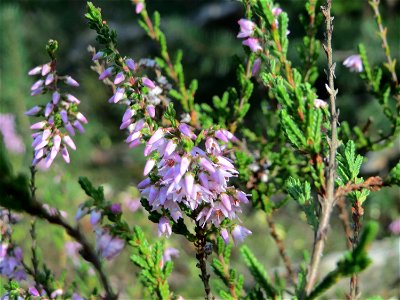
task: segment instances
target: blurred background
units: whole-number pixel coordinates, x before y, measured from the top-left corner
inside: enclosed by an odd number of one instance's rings
[[[49,60],[44,47],[49,38],[57,39],[59,43],[58,60],[58,73],[70,75],[80,83],[80,87],[70,91],[81,100],[80,110],[89,120],[85,134],[75,136],[77,151],[71,154],[71,164],[67,165],[58,157],[50,170],[40,170],[37,181],[39,197],[45,202],[67,212],[69,221],[73,222],[78,204],[86,199],[77,182],[78,176],[87,176],[95,185],[103,185],[108,199],[124,204],[125,214],[132,224],[143,226],[151,240],[157,237],[157,227],[148,221],[146,213],[137,207],[138,193],[135,186],[141,180],[144,161],[142,149],[129,149],[124,142],[125,134],[118,129],[123,112],[122,107],[112,106],[106,102],[112,92],[97,79],[98,75],[90,69],[91,57],[87,50],[88,45],[97,46],[94,32],[88,28],[84,17],[86,1],[72,0],[22,1],[2,0],[0,6],[0,55],[1,59],[0,106],[0,134],[12,133],[13,146],[8,149],[15,171],[28,173],[31,156],[30,120],[22,113],[36,104],[47,103],[47,96],[30,97],[30,88],[35,79],[26,75],[28,70]],[[161,25],[167,37],[170,52],[175,53],[179,48],[184,50],[183,62],[187,81],[196,77],[199,81],[197,102],[211,102],[212,95],[221,95],[225,89],[235,84],[235,57],[244,58],[241,42],[236,38],[239,27],[237,22],[243,15],[242,5],[237,1],[163,0],[147,2],[148,11],[158,10],[162,18]],[[377,102],[366,93],[364,85],[358,75],[349,72],[341,63],[347,56],[356,53],[359,41],[365,43],[372,65],[385,60],[376,31],[376,25],[366,0],[335,0],[333,11],[335,17],[334,42],[334,59],[338,62],[337,71],[338,101],[341,119],[346,119],[351,124],[365,124],[369,116],[373,115],[375,130],[385,129],[388,125],[379,109]],[[374,263],[361,278],[363,297],[379,295],[385,298],[400,296],[399,285],[399,238],[387,228],[390,223],[400,217],[400,189],[386,189],[369,197],[366,204],[365,219],[376,219],[381,225],[380,235],[372,251]],[[120,52],[135,59],[155,57],[158,49],[137,24],[138,17],[131,2],[127,1],[92,1],[103,9],[103,18],[117,31]],[[202,289],[192,287],[200,286],[192,246],[180,237],[175,236],[166,241],[167,246],[179,249],[180,255],[175,261],[175,267],[171,281],[172,289],[187,299],[202,298]],[[277,229],[294,261],[301,259],[305,250],[311,251],[312,232],[299,214],[295,202],[290,204],[276,216]],[[272,272],[282,267],[275,245],[269,235],[264,213],[249,208],[241,219],[253,233],[246,241],[257,256]],[[64,232],[39,221],[38,241],[45,261],[59,276],[65,267],[67,279],[71,279],[74,267],[64,248],[64,242],[70,240]],[[140,285],[136,283],[134,266],[126,263],[128,252],[106,265],[112,271],[111,280],[122,292],[123,299],[141,298]],[[304,12],[303,1],[299,0],[280,1],[281,8],[288,13],[290,34],[289,56],[295,67],[299,62],[298,51],[304,32],[298,16]],[[399,61],[400,45],[400,0],[382,0],[381,9],[385,25],[389,28],[388,39],[394,57]],[[393,146],[378,153],[370,154],[365,173],[374,174],[380,170],[386,171],[390,164],[399,159],[400,148],[398,139]],[[334,217],[327,250],[332,256],[326,255],[325,272],[333,267],[338,254],[346,247],[340,222]],[[31,240],[27,237],[29,218],[25,216],[15,228],[15,239],[27,249]],[[253,104],[247,119],[250,127],[259,120],[260,100],[254,97]],[[320,76],[315,84],[323,96],[325,56],[321,53],[319,62]],[[347,279],[338,288],[332,289],[330,296],[341,298],[348,285]],[[80,223],[93,239],[89,222],[86,217]],[[236,249],[233,254],[236,266],[244,270]],[[251,276],[246,276],[245,282],[251,282]],[[318,31],[318,37],[323,39],[323,33]]]

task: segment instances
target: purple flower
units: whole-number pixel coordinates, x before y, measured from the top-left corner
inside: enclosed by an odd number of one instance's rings
[[[54,105],[57,105],[60,99],[60,93],[57,91],[55,91],[52,96],[52,101]]]
[[[119,84],[125,80],[125,76],[123,72],[119,72],[116,76],[114,80],[114,84],[118,85]]]
[[[39,89],[41,86],[42,88],[42,86],[44,82],[45,81],[41,79],[37,81],[31,86],[31,91],[33,91]]]
[[[179,250],[176,249],[172,247],[169,247],[165,249],[164,252],[162,256],[161,263],[161,267],[163,267],[165,262],[173,260],[172,259],[172,257],[178,257],[179,255]]]
[[[151,89],[154,89],[156,86],[154,82],[148,78],[147,77],[143,77],[142,80],[143,85]]]
[[[92,61],[95,61],[100,59],[103,58],[105,53],[101,51],[97,52],[92,58]]]
[[[121,204],[119,203],[113,203],[110,208],[111,212],[114,214],[120,214],[122,211]]]
[[[50,85],[54,80],[54,75],[55,74],[52,73],[48,74],[45,80],[45,85]]]
[[[40,294],[36,288],[34,287],[29,287],[28,291],[30,295],[31,295],[35,297],[41,296],[40,295]]]
[[[190,126],[185,123],[182,123],[179,125],[179,129],[181,133],[192,139],[195,139],[196,137],[196,136],[193,132]]]
[[[44,64],[42,67],[41,75],[44,76],[46,76],[51,70],[51,63],[46,63],[48,64]]]
[[[70,76],[66,76],[65,80],[64,81],[67,85],[75,87],[78,87],[79,85],[79,83],[74,79]]]
[[[42,109],[42,107],[36,105],[36,106],[33,107],[24,113],[25,115],[30,116],[34,116],[38,114]]]
[[[123,88],[117,88],[117,89],[113,97],[113,102],[116,103],[123,99],[125,93],[125,89]]]
[[[229,234],[227,230],[227,228],[226,230],[225,228],[221,230],[220,234],[225,243],[225,244],[229,244]]]
[[[160,218],[158,225],[158,235],[160,236],[164,234],[168,237],[170,237],[172,233],[172,228],[170,224],[170,222],[167,217],[164,216]]]
[[[113,71],[113,67],[110,67],[106,69],[100,74],[99,79],[99,80],[103,80],[110,76],[111,75]]]
[[[151,171],[155,165],[156,161],[153,159],[149,159],[146,163],[144,170],[144,176],[147,176]]]
[[[155,117],[155,109],[154,105],[148,105],[146,108],[147,111],[150,117],[153,118]]]
[[[128,60],[127,58],[125,62],[126,64],[130,70],[135,71],[135,63],[133,59],[129,58]]]
[[[262,51],[262,48],[260,44],[258,39],[254,38],[249,38],[242,42],[242,44],[249,47],[252,52]]]
[[[79,220],[85,216],[88,212],[88,208],[86,207],[84,207],[80,205],[78,208],[75,218],[77,220]]]
[[[106,230],[101,229],[96,232],[96,249],[99,253],[102,256],[108,260],[110,260],[120,254],[123,249],[125,245],[125,244],[124,240],[120,239],[121,238],[111,236]]]
[[[250,37],[253,33],[255,27],[255,23],[249,20],[245,19],[241,19],[237,22],[240,26],[240,31],[238,35],[236,36],[239,38],[245,38]]]
[[[246,228],[239,225],[235,225],[235,226],[231,233],[235,245],[237,245],[242,242],[248,235],[252,234],[252,232]]]
[[[273,8],[272,9],[272,14],[276,17],[280,15],[283,11],[280,7],[275,7]]]
[[[350,56],[344,60],[343,65],[349,68],[351,72],[361,72],[363,71],[363,67],[362,62],[360,55],[352,55]]]
[[[42,70],[42,66],[38,66],[32,69],[28,72],[28,75],[36,75],[40,74]]]

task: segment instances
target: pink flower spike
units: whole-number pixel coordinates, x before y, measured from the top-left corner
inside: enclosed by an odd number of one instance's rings
[[[155,165],[156,161],[153,159],[149,159],[146,163],[144,170],[144,176],[147,176],[151,171]]]
[[[72,139],[67,135],[66,134],[63,138],[63,140],[71,149],[76,150],[76,146]]]
[[[39,106],[35,106],[33,107],[24,113],[25,115],[30,116],[34,116],[38,114],[42,109],[43,108]]]
[[[95,61],[100,59],[104,57],[104,52],[100,51],[98,52],[92,57],[92,61]]]
[[[147,77],[143,77],[142,80],[143,85],[151,89],[154,89],[156,86],[154,82],[148,78]]]
[[[45,63],[42,67],[42,71],[41,74],[42,76],[46,76],[51,70],[50,63],[46,64]]]
[[[252,232],[246,228],[239,225],[235,225],[235,226],[231,233],[235,245],[237,245],[245,239],[248,235],[252,234]]]
[[[99,77],[99,80],[103,80],[111,75],[113,70],[113,67],[110,67],[108,68],[101,73]]]
[[[48,74],[45,81],[45,85],[47,85],[51,84],[54,80],[54,75],[55,74],[51,73],[49,74]]]
[[[159,140],[164,136],[164,131],[162,127],[160,127],[160,128],[156,130],[156,131],[152,136],[148,142],[149,145],[153,144]]]
[[[38,66],[32,69],[28,72],[28,75],[32,75],[30,76],[40,74],[42,70],[42,66]]]
[[[60,93],[57,91],[55,91],[52,96],[52,101],[55,106],[59,101],[60,99]]]
[[[90,224],[93,226],[98,224],[100,220],[102,215],[100,211],[96,210],[93,210],[90,215]]]
[[[116,76],[114,80],[114,84],[118,85],[119,84],[126,79],[125,78],[125,77],[123,72],[119,72]]]
[[[76,115],[77,120],[85,124],[89,123],[88,122],[86,118],[82,113],[78,112]]]
[[[133,71],[135,71],[135,67],[136,67],[135,63],[133,59],[130,58],[125,61],[125,62],[129,69]]]
[[[79,83],[74,79],[70,76],[66,76],[66,77],[64,81],[67,85],[75,87],[79,87]]]
[[[41,121],[39,122],[38,122],[30,126],[30,129],[35,130],[43,129],[46,126],[47,122],[45,121]]]
[[[125,91],[125,89],[123,88],[117,88],[116,92],[114,96],[113,101],[114,103],[118,103],[119,101],[123,99]]]
[[[63,145],[61,152],[63,158],[66,163],[70,163],[70,160],[69,153],[66,147],[64,146]]]
[[[39,88],[43,85],[44,81],[45,80],[39,80],[35,82],[31,87],[31,91],[37,90]]]
[[[345,59],[345,60],[343,63],[343,65],[349,68],[351,72],[362,72],[363,70],[363,66],[362,61],[360,55],[352,55]]]
[[[172,228],[170,224],[170,222],[167,217],[164,216],[160,218],[158,225],[158,235],[160,236],[164,234],[168,237],[170,237],[172,233]]]
[[[155,109],[154,105],[148,105],[146,108],[147,111],[150,117],[153,118],[155,117]]]
[[[324,108],[328,107],[328,103],[323,100],[319,99],[315,99],[313,103],[314,103],[314,107],[317,108]]]
[[[220,234],[226,245],[229,244],[229,234],[227,230],[227,228],[226,230],[225,228],[221,230]]]
[[[144,7],[144,4],[141,2],[140,2],[136,4],[136,6],[135,10],[136,14],[140,14]]]
[[[239,38],[245,38],[251,36],[253,32],[255,27],[255,23],[249,20],[245,19],[241,19],[237,22],[240,26],[240,31],[238,35],[236,36]]]

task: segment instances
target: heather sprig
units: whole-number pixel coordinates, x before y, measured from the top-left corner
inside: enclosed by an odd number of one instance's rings
[[[44,167],[49,168],[60,151],[66,163],[70,162],[68,147],[73,150],[76,150],[76,146],[71,137],[75,135],[75,130],[82,133],[85,131],[82,124],[86,124],[88,122],[86,118],[78,109],[80,101],[70,93],[63,91],[65,87],[61,88],[61,83],[67,86],[74,87],[78,87],[79,83],[69,75],[59,75],[57,72],[57,62],[55,54],[58,48],[58,43],[54,40],[49,40],[46,49],[52,61],[36,67],[29,71],[29,75],[34,76],[39,75],[40,79],[35,82],[31,88],[31,96],[41,96],[47,94],[51,94],[51,99],[46,105],[36,105],[24,113],[29,116],[42,117],[45,119],[34,124],[29,128],[36,131],[32,135],[33,141],[32,146],[34,149],[34,157],[32,162],[32,166],[36,166],[40,161],[44,160]]]

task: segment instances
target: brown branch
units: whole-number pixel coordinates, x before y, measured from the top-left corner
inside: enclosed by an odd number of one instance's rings
[[[359,240],[359,236],[361,229],[361,219],[364,213],[364,211],[362,207],[362,205],[357,199],[353,204],[352,208],[353,230],[352,246],[353,252],[356,247],[357,247]],[[355,300],[359,298],[360,295],[359,286],[358,274],[353,274],[350,281],[350,292],[349,297],[351,300]]]
[[[345,233],[347,249],[352,249],[352,241],[351,243],[352,237],[352,231],[350,223],[348,211],[347,212],[346,198],[344,197],[340,197],[337,201],[336,203],[339,210],[339,218],[342,222],[343,228]]]
[[[355,191],[359,191],[363,189],[367,189],[373,191],[377,191],[381,189],[385,184],[381,177],[377,176],[373,176],[375,177],[370,177],[362,183],[358,184],[348,182],[345,186],[338,187],[338,188],[335,194],[335,198],[337,199],[341,197],[345,196],[351,192]]]
[[[224,270],[224,276],[226,281],[229,285],[229,290],[231,295],[234,300],[237,300],[238,298],[238,297],[235,290],[235,284],[231,284],[230,282],[229,267],[225,262],[224,258],[222,254],[218,254],[218,259],[222,265]]]
[[[325,242],[333,207],[335,200],[335,183],[337,166],[335,161],[338,144],[337,130],[338,116],[336,109],[336,96],[337,92],[334,85],[335,69],[335,64],[333,63],[332,42],[332,37],[333,27],[332,23],[333,19],[331,15],[332,0],[326,0],[326,7],[322,7],[322,12],[325,18],[326,28],[326,44],[324,47],[328,62],[328,72],[329,89],[328,89],[330,101],[331,117],[330,123],[331,131],[329,146],[329,160],[327,172],[327,178],[326,191],[321,202],[321,214],[317,231],[316,231],[313,250],[310,263],[308,270],[307,282],[305,287],[305,291],[308,296],[310,294],[317,278],[317,274],[324,248]]]
[[[277,233],[275,224],[271,217],[267,215],[267,221],[270,229],[270,233],[274,241],[278,248],[279,252],[280,255],[283,261],[287,271],[289,279],[291,283],[295,283],[296,281],[296,275],[293,270],[292,264],[286,252],[285,246],[283,242]]]
[[[196,241],[194,244],[196,247],[196,258],[198,262],[196,266],[200,269],[201,273],[199,276],[203,283],[205,292],[206,293],[205,298],[205,300],[210,300],[214,299],[213,294],[212,296],[211,289],[209,283],[210,276],[207,271],[207,254],[205,249],[206,245],[206,241],[205,230],[206,229],[202,228],[197,222],[195,230],[196,234]]]

